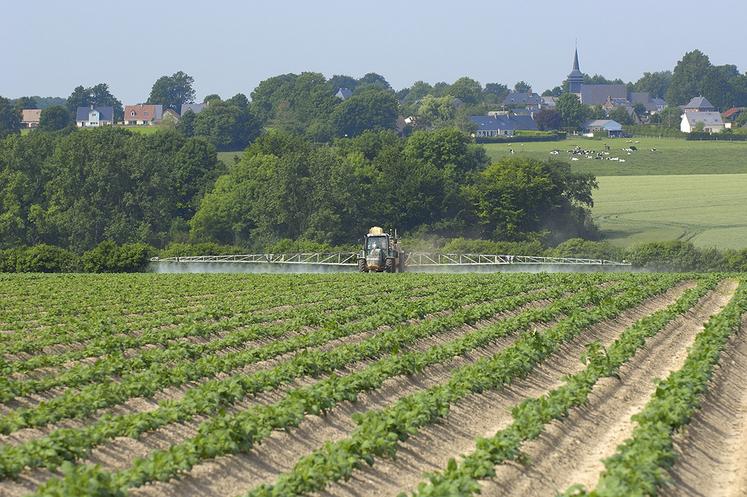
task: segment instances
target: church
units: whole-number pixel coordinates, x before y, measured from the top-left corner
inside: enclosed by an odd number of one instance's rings
[[[631,111],[633,106],[640,103],[651,113],[661,111],[665,104],[662,99],[652,98],[648,92],[629,92],[626,84],[584,84],[584,75],[580,70],[579,64],[578,49],[575,50],[572,72],[567,77],[569,92],[577,95],[582,104],[593,106],[603,106],[608,110],[613,107],[625,107]]]

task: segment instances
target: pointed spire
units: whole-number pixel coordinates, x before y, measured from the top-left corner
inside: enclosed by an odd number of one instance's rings
[[[575,52],[573,66],[573,71],[578,71],[580,70],[579,66],[578,55],[578,51],[576,46]]]

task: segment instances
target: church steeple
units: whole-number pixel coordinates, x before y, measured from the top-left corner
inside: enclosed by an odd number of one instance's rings
[[[569,93],[573,93],[577,94],[581,93],[581,87],[583,83],[583,74],[580,70],[578,56],[578,52],[577,47],[574,55],[573,68],[571,72],[567,78]]]

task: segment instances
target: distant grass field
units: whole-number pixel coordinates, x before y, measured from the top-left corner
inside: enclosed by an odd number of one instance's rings
[[[664,138],[636,138],[631,141],[622,138],[605,140],[582,138],[572,138],[563,141],[501,144],[484,144],[489,156],[495,161],[511,155],[510,150],[514,151],[513,157],[527,157],[543,160],[553,158],[570,161],[568,151],[578,146],[586,150],[605,151],[605,144],[610,146],[610,156],[625,159],[624,163],[606,160],[584,159],[570,162],[574,171],[590,173],[600,176],[675,175],[706,174],[734,174],[747,173],[747,142],[686,141],[682,139]],[[621,149],[631,146],[637,147],[639,151],[628,154]],[[557,156],[549,155],[552,150],[561,150]]]
[[[218,152],[218,159],[228,166],[234,164],[234,157],[241,158],[243,151],[233,151],[229,152]]]
[[[725,175],[678,175],[619,177],[599,177],[600,188],[594,194],[595,205],[593,212],[596,221],[612,244],[623,246],[642,242],[672,240],[688,240],[701,247],[736,248],[747,248],[747,174]]]

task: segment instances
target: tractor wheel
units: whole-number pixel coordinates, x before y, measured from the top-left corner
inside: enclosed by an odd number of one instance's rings
[[[385,272],[390,273],[394,273],[396,268],[395,267],[395,259],[393,258],[387,258],[385,264]]]
[[[367,264],[365,259],[359,259],[357,262],[358,272],[359,272],[363,273],[368,272]]]

